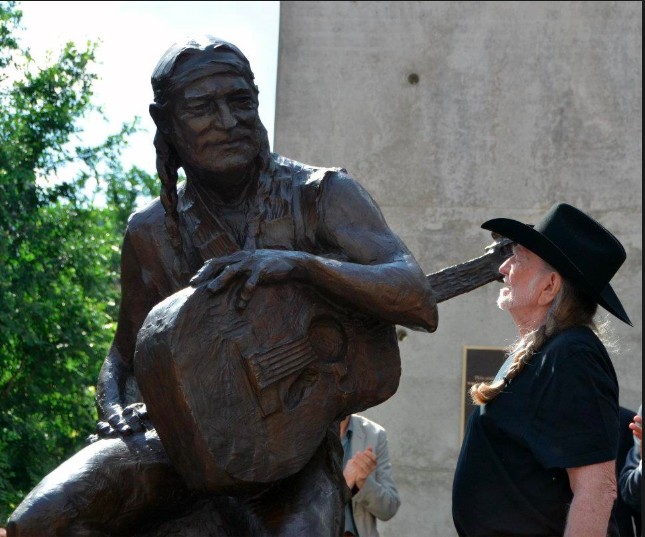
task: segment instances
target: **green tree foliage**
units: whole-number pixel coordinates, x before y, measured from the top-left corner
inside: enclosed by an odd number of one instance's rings
[[[97,373],[113,336],[119,296],[118,274],[120,245],[127,218],[141,197],[152,196],[157,182],[145,172],[135,168],[125,171],[119,163],[120,151],[136,124],[129,125],[97,147],[82,147],[78,120],[97,109],[91,105],[95,46],[90,42],[84,51],[69,43],[52,64],[39,68],[17,39],[21,14],[15,2],[0,2],[0,526],[28,491],[53,468],[83,446],[97,419],[94,401]]]

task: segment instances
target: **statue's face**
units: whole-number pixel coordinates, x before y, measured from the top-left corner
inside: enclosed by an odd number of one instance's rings
[[[211,74],[193,81],[178,91],[171,104],[169,111],[169,123],[171,140],[182,162],[188,166],[208,172],[221,173],[247,166],[259,154],[260,146],[257,131],[259,119],[257,98],[252,89],[243,77],[232,73]]]

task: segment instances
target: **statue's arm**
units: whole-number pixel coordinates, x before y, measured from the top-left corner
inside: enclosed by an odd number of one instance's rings
[[[133,246],[131,233],[127,231],[124,241],[121,258],[121,300],[117,327],[114,339],[100,370],[97,385],[97,404],[100,421],[99,432],[108,435],[112,433],[127,434],[140,428],[140,415],[130,407],[124,416],[126,405],[133,402],[125,400],[128,384],[134,382],[133,361],[137,333],[151,307],[151,290],[147,289],[142,277],[142,269]]]
[[[350,177],[342,173],[330,173],[322,184],[317,203],[318,219],[317,238],[331,250],[340,252],[347,261],[338,263],[319,257],[314,257],[305,262],[308,278],[312,283],[362,310],[394,323],[431,332],[436,329],[438,317],[436,304],[428,281],[414,257],[398,236],[390,229],[376,203],[364,188]]]

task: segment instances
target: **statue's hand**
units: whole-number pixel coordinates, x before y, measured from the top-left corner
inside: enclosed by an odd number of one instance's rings
[[[135,432],[139,432],[152,429],[152,425],[148,416],[145,404],[141,403],[134,403],[123,409],[118,408],[116,412],[109,416],[106,421],[99,421],[97,425],[96,432],[98,438],[108,438],[122,436],[127,436]]]
[[[245,251],[241,251],[224,257],[212,258],[205,262],[202,267],[190,281],[190,284],[194,287],[196,287],[219,276],[228,266],[244,259],[250,253]]]
[[[212,293],[217,293],[224,289],[235,280],[241,283],[237,304],[238,308],[242,309],[248,304],[255,289],[259,285],[284,281],[295,275],[302,265],[303,254],[299,252],[276,250],[258,250],[254,251],[241,251],[231,255],[220,258],[214,258],[206,262],[202,268],[190,282],[194,287],[210,280],[207,287]]]

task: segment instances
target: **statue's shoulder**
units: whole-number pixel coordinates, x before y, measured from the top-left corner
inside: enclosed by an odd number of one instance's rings
[[[132,237],[147,237],[158,233],[164,226],[165,211],[158,197],[140,208],[131,214],[128,220],[127,229],[127,233]]]
[[[296,188],[302,188],[309,191],[316,191],[321,189],[327,183],[331,181],[335,178],[352,180],[345,168],[339,167],[324,167],[307,164],[273,153],[272,156],[272,164],[276,169],[278,177],[290,176],[293,183]]]

